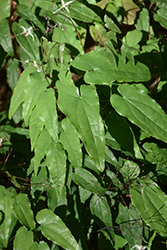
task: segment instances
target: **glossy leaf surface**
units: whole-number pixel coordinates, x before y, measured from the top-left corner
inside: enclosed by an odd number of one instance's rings
[[[33,213],[31,209],[30,202],[27,195],[25,194],[20,193],[15,199],[14,206],[14,211],[18,219],[21,223],[22,224],[32,230],[36,229],[35,228],[35,222],[33,217]]]
[[[80,250],[80,248],[75,239],[72,235],[71,233],[62,220],[50,210],[46,209],[44,209],[39,212],[38,213],[36,218],[38,222],[41,225],[41,229],[42,233],[46,238],[68,250]]]

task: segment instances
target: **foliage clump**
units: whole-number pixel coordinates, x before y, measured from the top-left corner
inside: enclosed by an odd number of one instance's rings
[[[167,136],[167,101],[167,72],[166,68],[167,48],[166,42],[167,16],[167,3],[163,1],[104,0],[100,1],[93,0],[83,1],[76,0],[56,2],[49,0],[24,0],[10,1],[2,0],[0,20],[0,59],[1,74],[5,72],[4,94],[12,97],[8,104],[1,96],[0,133],[0,178],[0,249],[34,249],[102,250],[109,249],[164,249],[167,236],[167,198],[166,194]]]

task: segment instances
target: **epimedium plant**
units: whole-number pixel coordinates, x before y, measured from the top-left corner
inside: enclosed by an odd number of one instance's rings
[[[166,146],[167,140],[166,91],[167,73],[165,66],[167,51],[165,32],[167,27],[167,2],[161,1],[101,0],[57,2],[50,0],[19,0],[11,3],[5,0],[2,5],[0,29],[1,45],[1,68],[6,64],[7,80],[13,94],[10,102],[8,114],[1,112],[0,151],[4,158],[1,162],[0,211],[0,249],[19,249],[66,249],[70,250],[103,249],[150,249],[165,248],[167,221],[166,171],[167,157]]]

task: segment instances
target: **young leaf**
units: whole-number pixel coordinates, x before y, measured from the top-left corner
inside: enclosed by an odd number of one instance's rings
[[[16,196],[15,201],[13,207],[14,207],[14,211],[17,217],[20,222],[20,223],[29,228],[32,230],[36,229],[35,228],[35,223],[32,210],[31,209],[30,202],[27,195],[22,193],[21,193]]]
[[[65,114],[71,123],[77,131],[81,139],[84,143],[86,149],[95,163],[97,167],[100,171],[103,171],[104,167],[105,148],[104,127],[99,112],[99,107],[97,94],[95,90],[92,86],[82,85],[80,89],[81,96],[79,93],[79,90],[75,86],[60,84],[58,86],[58,91],[59,95],[58,104],[63,113]]]
[[[69,250],[81,250],[75,239],[72,235],[68,228],[66,226],[61,219],[50,210],[46,209],[42,209],[44,210],[39,211],[36,218],[38,223],[41,225],[41,230],[43,235],[49,240],[50,240],[56,244],[61,246],[63,248]]]
[[[58,132],[58,122],[56,108],[56,101],[54,91],[52,88],[48,89],[44,92],[42,92],[37,101],[37,108],[40,119],[41,119],[49,133],[52,138],[56,141],[58,140],[57,136]]]
[[[19,228],[14,239],[14,248],[12,249],[17,250],[25,250],[29,249],[29,248],[33,242],[33,233],[32,231],[28,231],[27,228],[25,228],[24,226]]]
[[[60,198],[65,181],[66,171],[66,156],[61,144],[58,142],[56,143],[50,143],[47,150],[47,156],[46,160],[49,171],[50,176],[52,179],[55,186],[56,194],[57,192],[58,199],[60,199]]]
[[[63,130],[60,135],[60,140],[63,145],[65,149],[68,153],[68,157],[72,164],[75,168],[83,166],[82,165],[82,156],[81,145],[79,140],[78,135],[75,129],[72,124],[71,124],[67,118],[65,118],[61,123]]]
[[[141,128],[152,136],[165,142],[167,142],[167,136],[166,138],[167,130],[167,126],[166,128],[167,121],[167,117],[166,115],[160,106],[150,97],[142,90],[133,85],[123,84],[118,87],[118,90],[122,96],[122,97],[118,95],[115,94],[111,96],[111,103],[119,114],[128,118],[131,122],[135,124]]]

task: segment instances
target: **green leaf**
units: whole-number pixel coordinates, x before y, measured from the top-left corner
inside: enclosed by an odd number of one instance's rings
[[[64,187],[66,172],[66,156],[61,144],[58,142],[54,143],[50,143],[50,144],[47,150],[47,159],[46,157],[47,167],[48,167],[50,176],[53,181],[58,198],[59,199],[61,195],[63,187]]]
[[[5,51],[7,52],[9,56],[13,57],[14,55],[13,47],[11,38],[9,26],[8,21],[7,19],[3,19],[0,23],[0,43],[4,50]],[[1,2],[1,11],[2,9],[2,0]],[[1,15],[0,15],[1,17],[3,16]],[[10,1],[5,1],[8,2]]]
[[[37,140],[35,147],[35,155],[33,159],[34,159],[34,165],[35,175],[37,174],[38,168],[41,161],[44,157],[46,153],[49,143],[50,145],[51,138],[46,128],[44,128],[40,134]]]
[[[29,28],[32,26],[29,26],[26,22],[20,21],[20,23],[14,22],[12,26],[12,30],[15,36],[17,41],[27,54],[31,59],[33,61],[38,61],[39,59],[39,52],[38,43],[38,39],[34,34],[33,29],[32,32],[32,36],[31,35],[25,36],[22,34],[24,30],[19,26],[23,26],[25,28]],[[34,36],[34,39],[33,38],[33,37],[31,37]]]
[[[80,248],[75,239],[69,230],[60,218],[51,211],[51,210],[44,209],[40,211],[39,211],[36,218],[38,223],[41,225],[41,229],[42,233],[45,237],[53,242],[58,245],[59,245],[65,249],[70,250],[80,250]]]
[[[59,84],[58,87],[58,91],[59,95],[58,104],[63,113],[65,114],[71,123],[75,128],[84,144],[87,151],[95,163],[97,167],[100,171],[104,171],[105,144],[104,133],[104,127],[99,112],[99,106],[97,94],[95,90],[92,86],[82,85],[80,89],[80,94],[77,87],[69,85]]]
[[[142,241],[142,232],[143,230],[142,221],[135,207],[131,205],[129,208],[124,206],[120,203],[119,204],[119,212],[117,217],[116,220],[117,223],[120,224],[121,231],[125,238],[128,242],[129,246],[129,248],[131,248],[135,245],[141,245]]]
[[[90,204],[90,208],[91,212],[95,217],[98,222],[98,223],[100,226],[101,227],[108,227],[108,230],[107,230],[114,238],[114,234],[112,230],[109,229],[113,226],[111,212],[110,207],[107,200],[105,196],[101,197],[99,197],[96,193],[91,199]]]
[[[134,162],[127,160],[125,160],[123,164],[123,168],[122,166],[121,169],[119,171],[123,177],[124,179],[125,184],[127,181],[135,179],[139,176],[140,172],[140,168],[139,168],[138,164],[137,164]]]
[[[164,164],[164,166],[166,166],[167,162],[167,152],[166,148],[161,148],[156,145],[158,144],[153,143],[149,143],[147,142],[142,145],[143,149],[147,151],[147,153],[145,153],[145,159],[148,161],[152,164]],[[166,167],[164,167],[164,171],[166,168]]]
[[[123,43],[124,42],[129,46],[133,48],[135,48],[139,50],[140,46],[138,44],[141,40],[143,35],[141,31],[137,30],[131,30],[133,31],[129,31],[123,39]]]
[[[111,135],[124,149],[128,151],[134,156],[141,159],[143,158],[142,153],[141,155],[140,150],[135,138],[135,136],[133,132],[125,118],[119,115],[115,112],[114,111],[110,113],[110,116],[107,116],[105,120],[107,130]]]
[[[133,85],[123,84],[118,87],[118,90],[122,96],[122,97],[118,95],[115,94],[111,96],[111,103],[119,114],[128,118],[131,122],[135,124],[141,128],[152,136],[165,142],[167,142],[166,133],[167,135],[167,126],[166,128],[167,121],[167,117],[166,115],[160,106],[150,97],[142,90]]]
[[[116,158],[110,149],[106,146],[105,149],[105,160],[114,166],[118,166],[119,163],[118,162]]]
[[[48,89],[44,92],[41,93],[37,101],[37,108],[40,119],[41,119],[49,133],[52,138],[56,141],[58,140],[57,133],[58,135],[58,122],[56,108],[56,100],[54,90],[50,88],[51,89]]]
[[[24,226],[19,228],[14,239],[14,250],[28,250],[31,245],[33,242],[33,233],[32,231],[28,231],[27,228],[24,227]]]
[[[81,146],[77,132],[74,127],[69,121],[66,117],[61,123],[62,128],[63,130],[60,135],[60,140],[65,149],[68,153],[68,157],[70,161],[75,168],[83,166],[82,165],[82,155]]]
[[[29,75],[28,75],[27,79],[27,83],[24,89],[24,95],[23,112],[23,116],[26,127],[29,123],[29,118],[31,114],[34,107],[38,101],[39,100],[37,100],[42,92],[43,94],[46,88],[47,88],[48,84],[46,80],[44,77],[43,73],[36,72]]]
[[[17,217],[20,222],[20,223],[29,228],[32,230],[36,229],[35,228],[35,223],[32,210],[31,209],[30,201],[29,200],[27,194],[26,194],[21,193],[16,196],[14,204],[14,211]]]
[[[76,31],[74,27],[70,21],[68,19],[65,23],[64,17],[62,17],[62,21],[60,18],[59,26],[60,25],[67,30],[54,28],[52,37],[52,41],[55,41],[61,44],[70,44],[72,46],[81,53],[82,53],[82,48],[81,44],[79,40],[76,36]]]
[[[30,134],[31,146],[31,150],[33,150],[35,146],[37,139],[42,130],[44,126],[43,123],[39,117],[39,115],[36,107],[35,107],[32,112],[30,118],[29,128]]]
[[[18,15],[24,19],[34,23],[37,27],[41,29],[42,32],[45,32],[45,29],[43,25],[42,26],[42,22],[39,21],[35,14],[31,12],[32,11],[28,8],[29,7],[23,4],[19,4],[17,7],[18,13]]]
[[[139,213],[145,222],[154,230],[163,237],[167,237],[167,212],[166,214],[167,208],[167,197],[165,193],[161,191],[161,190],[158,185],[154,182],[150,180],[147,180],[147,183],[141,182],[141,185],[136,188],[135,186],[131,188],[131,198],[133,203],[137,209]]]
[[[98,180],[95,176],[85,169],[81,168],[77,168],[76,170],[75,168],[75,173],[72,174],[72,178],[75,183],[80,186],[84,189],[85,189],[93,193],[101,195],[105,193],[105,189],[101,186]]]
[[[149,34],[150,28],[150,24],[149,11],[145,8],[144,8],[140,11],[139,18],[140,19],[138,19],[136,24],[135,25],[137,29],[137,30],[144,31],[148,32]]]
[[[16,194],[15,190],[11,192],[11,190],[7,189],[4,188],[6,187],[0,186],[0,211],[2,211],[2,216],[3,220],[0,225],[0,241],[3,245],[6,248],[8,244],[8,240],[9,240],[11,234],[12,220],[12,216],[13,208],[14,198],[16,195]],[[4,219],[3,217],[4,215]]]
[[[121,34],[121,32],[119,28],[113,21],[113,20],[106,15],[104,17],[105,24],[106,22],[105,26],[109,29],[115,33],[117,33]]]
[[[8,60],[7,71],[7,77],[9,85],[12,91],[13,91],[16,85],[19,78],[19,72],[18,70],[19,64],[18,60],[14,58],[15,59],[10,59]]]
[[[97,12],[95,12],[88,7],[82,3],[80,2],[74,1],[71,5],[70,3],[70,8],[69,10],[72,18],[79,20],[83,22],[90,23],[94,21],[101,23],[102,21],[100,17],[95,13]]]
[[[50,250],[50,249],[47,244],[46,242],[42,241],[40,241],[39,244],[37,242],[33,242],[30,247],[29,250]]]
[[[134,81],[132,82],[148,81],[150,78],[150,73],[147,67],[143,64],[139,62],[138,62],[135,67],[130,61],[126,64],[123,63],[123,60],[121,56],[119,56],[119,60],[117,68],[111,56],[110,56],[108,51],[103,51],[103,49],[96,51],[92,51],[81,56],[76,57],[74,61],[72,62],[72,66],[81,70],[86,71],[85,76],[84,74],[84,79],[87,83],[96,84],[110,84],[114,81]]]
[[[67,208],[67,197],[66,186],[64,186],[62,191],[60,199],[59,196],[58,198],[56,191],[55,193],[55,188],[51,188],[47,190],[48,204],[48,208],[54,212],[57,207],[61,207],[64,206],[64,207],[66,206]]]
[[[1,0],[0,16],[0,21],[4,19],[5,18],[9,17],[10,15],[10,0]]]
[[[15,112],[19,106],[24,100],[24,89],[27,83],[27,78],[29,74],[37,70],[32,66],[28,66],[23,72],[20,77],[14,90],[14,93],[13,93],[10,105],[9,112],[9,118],[10,120],[12,116]]]
[[[154,17],[155,21],[159,22],[161,25],[162,26],[167,29],[167,16],[166,9],[161,8],[161,9],[158,10],[157,13],[154,14]]]

